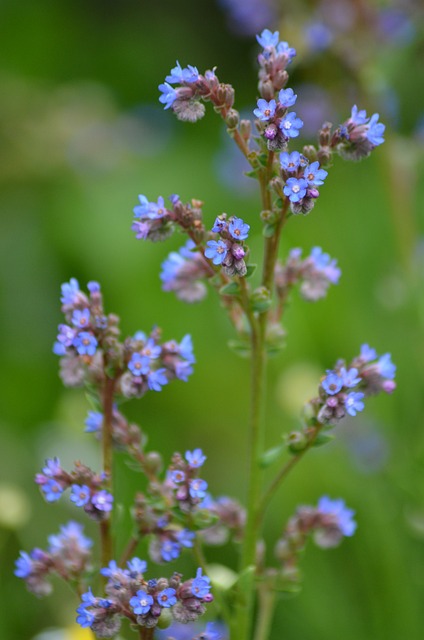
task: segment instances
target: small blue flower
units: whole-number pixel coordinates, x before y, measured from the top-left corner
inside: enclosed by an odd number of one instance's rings
[[[60,324],[58,327],[59,332],[57,337],[57,341],[65,347],[70,347],[76,334],[75,329],[64,324]]]
[[[282,152],[280,155],[280,161],[281,167],[285,170],[289,172],[295,172],[300,165],[302,156],[298,151],[294,151],[289,154],[288,152]]]
[[[146,197],[146,196],[143,195],[141,193],[138,197],[139,201],[140,204],[134,207],[133,211],[136,218],[141,218],[147,216],[150,210],[150,203]]]
[[[311,251],[311,253],[308,259],[312,262],[315,268],[332,284],[337,284],[341,275],[341,270],[337,266],[337,260],[333,259],[326,253],[324,253],[320,247],[314,247]]]
[[[155,371],[149,371],[147,374],[147,381],[149,389],[153,390],[158,392],[162,390],[162,387],[168,384],[168,379],[166,376],[166,368],[161,368]]]
[[[130,600],[130,605],[136,615],[145,615],[150,611],[151,607],[154,603],[153,597],[142,590],[139,590]]]
[[[57,535],[52,535],[48,537],[49,545],[49,553],[53,553],[57,554],[71,546],[74,548],[85,551],[89,549],[93,546],[93,541],[85,536],[83,534],[83,526],[75,521],[71,521],[60,527],[60,533]]]
[[[264,29],[261,34],[256,36],[257,42],[265,49],[271,47],[277,47],[279,40],[279,31],[272,32],[268,29]]]
[[[327,371],[327,375],[321,383],[323,388],[328,395],[334,395],[338,393],[342,388],[343,384],[343,380],[336,372],[332,371]]]
[[[208,484],[204,479],[196,478],[189,481],[189,493],[192,498],[202,498],[206,495],[206,491]]]
[[[286,115],[281,121],[279,126],[284,135],[289,138],[294,138],[299,136],[299,132],[303,125],[303,121],[299,118],[297,116],[295,112],[291,112]]]
[[[165,79],[167,83],[172,84],[181,84],[185,82],[190,83],[196,82],[199,78],[199,73],[196,67],[189,65],[183,69],[177,60],[176,67],[173,68],[170,73]]]
[[[90,310],[87,308],[82,309],[84,310],[75,309],[72,316],[72,324],[79,328],[83,328],[88,326],[90,322]]]
[[[206,576],[202,576],[202,569],[198,568],[196,573],[196,577],[193,581],[191,587],[191,591],[194,596],[201,599],[208,595],[211,588],[210,579]]]
[[[376,350],[372,348],[367,344],[362,344],[361,347],[360,355],[361,359],[368,363],[369,362],[376,359],[377,358],[377,354]]]
[[[227,221],[219,216],[217,216],[215,220],[214,224],[211,230],[216,233],[220,233],[226,229],[227,227]]]
[[[278,96],[279,102],[283,107],[287,108],[294,105],[296,103],[297,97],[297,96],[291,88],[286,88],[288,89],[281,89],[279,92]]]
[[[275,115],[276,107],[276,101],[273,99],[268,102],[264,99],[259,99],[257,102],[257,108],[253,110],[255,116],[262,121],[267,121],[271,119]]]
[[[149,338],[146,343],[142,350],[142,355],[150,359],[155,359],[159,357],[161,353],[161,348],[158,344],[157,346],[155,342],[152,338]]]
[[[76,610],[77,614],[76,622],[83,628],[90,628],[95,620],[95,615],[90,611],[88,611],[84,605],[80,605]]]
[[[326,170],[319,168],[320,166],[318,161],[312,163],[305,169],[304,176],[307,181],[309,186],[319,186],[323,184],[326,177],[327,177],[328,173]]]
[[[362,411],[364,408],[363,398],[365,397],[364,393],[360,392],[352,392],[347,395],[345,402],[345,407],[348,414],[352,416],[356,416],[356,413]]]
[[[85,432],[89,433],[98,432],[101,430],[103,422],[103,414],[99,412],[89,411],[87,417],[85,421]]]
[[[25,579],[31,574],[33,566],[33,562],[31,558],[27,552],[21,551],[20,556],[15,562],[16,570],[15,568],[14,575],[17,577]]]
[[[52,478],[46,483],[41,485],[41,488],[47,501],[52,502],[59,500],[63,492],[63,487],[56,480]]]
[[[70,283],[65,283],[61,285],[61,290],[62,296],[60,300],[65,305],[71,305],[75,303],[78,299],[80,294],[79,283],[75,278],[71,278]]]
[[[396,365],[391,362],[391,354],[387,353],[380,357],[377,363],[377,367],[380,374],[383,378],[391,379],[395,378],[396,369]]]
[[[167,83],[163,83],[158,87],[161,92],[159,99],[160,102],[165,105],[164,108],[165,110],[171,107],[173,103],[174,103],[178,96],[177,92],[172,86]]]
[[[161,556],[164,561],[169,562],[179,557],[181,552],[181,548],[178,543],[168,539],[165,539],[162,543],[160,549]]]
[[[343,366],[340,370],[340,375],[343,381],[343,386],[347,388],[353,388],[361,382],[361,377],[358,376],[358,371],[355,367],[348,370],[346,370]]]
[[[167,214],[167,210],[165,206],[165,202],[163,197],[159,196],[156,204],[155,202],[149,202],[149,210],[146,216],[150,219],[161,219]]]
[[[107,512],[111,511],[113,507],[113,503],[114,499],[112,494],[105,490],[101,490],[94,494],[91,500],[94,507],[98,510],[103,512]]]
[[[350,120],[356,125],[360,125],[365,124],[368,120],[368,118],[365,110],[358,111],[358,109],[356,105],[352,107]]]
[[[250,228],[251,227],[240,218],[236,217],[232,217],[229,224],[229,232],[231,236],[237,240],[241,241],[247,239]]]
[[[53,477],[58,474],[62,472],[60,461],[58,457],[55,457],[51,459],[46,459],[45,463],[45,467],[43,467],[42,471],[46,476]]]
[[[369,141],[372,145],[376,146],[380,145],[384,143],[384,139],[383,135],[385,130],[385,125],[378,122],[379,114],[373,114],[367,126],[366,136]]]
[[[205,256],[213,261],[213,264],[218,265],[224,261],[228,251],[227,245],[221,240],[215,241],[211,240],[206,243],[207,247],[205,251]]]
[[[96,350],[98,343],[95,337],[90,333],[86,331],[82,331],[75,337],[73,341],[73,345],[76,349],[79,355],[84,355],[93,356],[96,352]]]
[[[70,499],[76,506],[81,507],[85,506],[89,502],[90,498],[90,488],[85,485],[79,486],[81,485],[74,484],[71,488],[71,492]]]
[[[171,471],[170,476],[172,482],[178,484],[185,481],[185,475],[184,471],[176,469],[178,470],[175,470]]]
[[[101,289],[100,285],[98,282],[94,281],[91,281],[87,283],[87,288],[90,292],[92,294],[96,293],[100,293]]]
[[[149,358],[138,353],[133,353],[131,358],[128,364],[128,368],[134,376],[138,377],[145,374],[148,374],[150,370],[150,362]]]
[[[293,48],[289,46],[288,42],[284,41],[281,41],[277,46],[277,53],[281,55],[284,55],[288,58],[288,62],[291,62],[292,58],[294,58],[297,54],[296,49]]]
[[[178,351],[180,356],[190,363],[195,363],[196,361],[193,351],[193,346],[192,339],[190,334],[186,334],[181,341],[178,346]]]
[[[200,468],[204,463],[207,459],[200,448],[198,448],[192,451],[185,451],[185,457],[188,463],[191,468]]]
[[[192,548],[194,543],[192,542],[195,538],[195,533],[191,531],[188,529],[184,529],[177,532],[177,540],[179,544],[183,547],[188,548]]]
[[[135,574],[143,574],[146,572],[147,568],[147,563],[143,560],[139,559],[138,557],[134,557],[129,561],[127,561],[127,566],[129,570],[132,575],[133,578]]]
[[[343,500],[341,499],[332,500],[326,496],[320,498],[318,505],[318,509],[320,513],[333,515],[337,521],[337,525],[344,536],[352,536],[356,529],[357,525],[353,518],[355,512],[352,510],[347,508]]]
[[[106,577],[107,577],[111,578],[113,575],[121,570],[118,566],[116,561],[115,560],[111,560],[108,565],[108,567],[101,568],[100,570],[100,574]]]
[[[177,603],[176,590],[172,588],[167,588],[157,593],[157,600],[160,605],[165,608],[168,608],[173,606]]]
[[[188,378],[193,372],[193,368],[189,362],[185,361],[175,362],[175,374],[177,378],[185,382],[189,381],[188,380]]]
[[[307,186],[308,186],[307,181],[303,178],[298,179],[294,178],[289,178],[286,183],[283,189],[284,193],[289,199],[291,202],[296,203],[300,201],[306,194]]]

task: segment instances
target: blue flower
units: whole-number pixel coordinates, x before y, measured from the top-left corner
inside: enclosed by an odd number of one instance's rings
[[[264,29],[261,34],[256,36],[257,41],[263,48],[276,47],[279,41],[279,31],[272,32],[268,29]]]
[[[163,83],[158,87],[162,94],[159,98],[160,103],[165,104],[164,109],[170,108],[178,96],[176,90],[172,86],[167,83]]]
[[[129,561],[127,561],[127,566],[129,570],[132,575],[133,578],[135,574],[143,574],[146,572],[147,568],[147,563],[143,560],[139,559],[138,557],[134,557]]]
[[[90,322],[90,310],[87,308],[82,309],[84,310],[75,309],[72,316],[72,324],[77,327],[82,328],[88,326]]]
[[[176,535],[178,543],[183,547],[188,548],[192,548],[193,546],[193,541],[195,537],[195,533],[191,531],[188,529],[184,529],[179,531],[178,531]]]
[[[189,493],[192,498],[202,498],[206,495],[206,491],[208,484],[204,479],[196,478],[189,481]]]
[[[361,359],[365,361],[365,362],[369,362],[377,358],[377,354],[376,350],[372,348],[367,344],[362,344],[361,347],[360,355]]]
[[[358,109],[356,105],[354,105],[351,111],[351,115],[350,119],[354,124],[359,125],[365,124],[368,120],[368,118],[365,110],[358,111]]]
[[[251,227],[240,218],[236,217],[231,217],[229,225],[229,232],[231,236],[237,240],[241,241],[247,239],[250,228]]]
[[[62,472],[60,461],[58,457],[55,457],[51,459],[46,459],[45,464],[46,465],[42,470],[45,475],[51,477],[53,477],[58,474]]]
[[[191,468],[198,468],[202,466],[207,459],[200,448],[198,448],[192,451],[185,451],[185,457],[188,463]]]
[[[180,356],[190,363],[195,363],[196,361],[195,357],[193,353],[193,346],[192,339],[190,334],[186,334],[178,345],[178,349]]]
[[[82,628],[90,628],[95,620],[95,616],[92,612],[87,610],[85,605],[81,605],[76,609],[77,615],[76,621]]]
[[[79,283],[75,278],[71,278],[69,283],[65,283],[61,285],[61,290],[62,296],[60,300],[65,305],[71,305],[75,303],[78,299],[80,294]]]
[[[78,548],[81,550],[86,551],[91,548],[93,544],[92,540],[83,535],[83,526],[75,521],[71,521],[60,527],[60,534],[49,536],[48,540],[50,545],[49,548],[49,552],[58,554],[65,550],[69,547]]]
[[[101,490],[94,494],[91,500],[94,507],[98,510],[103,512],[107,512],[111,511],[113,507],[113,503],[114,499],[112,494],[105,490]]]
[[[377,363],[377,367],[380,375],[384,378],[391,379],[395,378],[396,369],[396,365],[391,362],[391,354],[387,353],[380,357]]]
[[[327,280],[333,284],[337,284],[341,274],[341,270],[337,266],[337,260],[331,258],[328,254],[324,253],[320,247],[314,247],[311,251],[311,253],[308,259],[312,262],[314,266]]]
[[[155,202],[149,202],[149,210],[146,216],[150,219],[161,219],[167,214],[167,210],[165,206],[165,202],[163,197],[159,196],[156,204]]]
[[[194,596],[201,599],[208,595],[211,588],[210,579],[206,576],[202,576],[202,568],[197,569],[196,577],[193,581],[191,587],[191,591]]]
[[[363,398],[365,397],[364,393],[360,392],[352,392],[347,395],[345,402],[345,407],[348,414],[352,416],[356,416],[356,413],[362,411],[364,408]]]
[[[285,195],[288,197],[291,202],[296,203],[300,201],[306,194],[307,186],[308,186],[307,181],[303,178],[298,179],[294,178],[289,178],[286,183],[283,190]]]
[[[352,536],[356,529],[357,525],[353,518],[355,512],[352,510],[347,508],[343,500],[341,499],[332,500],[326,496],[320,498],[318,505],[318,509],[321,514],[329,514],[335,517],[338,526],[343,535],[348,536]]]
[[[166,376],[166,368],[161,368],[155,371],[149,371],[147,375],[147,381],[149,389],[156,391],[161,391],[163,386],[168,385],[168,380]]]
[[[142,350],[142,355],[150,359],[155,359],[159,357],[161,353],[161,348],[158,344],[157,346],[155,342],[152,338],[149,338],[146,343]]]
[[[366,136],[369,141],[372,145],[377,146],[383,143],[384,139],[383,135],[385,130],[385,125],[378,122],[379,114],[373,114],[367,126]]]
[[[188,380],[188,378],[193,372],[193,368],[189,362],[185,361],[175,362],[175,374],[177,378],[185,382],[189,381]]]
[[[167,588],[157,593],[157,600],[161,607],[168,608],[174,606],[177,602],[176,594],[176,590],[172,588]]]
[[[135,613],[138,615],[145,615],[150,611],[151,607],[154,603],[153,597],[142,590],[139,590],[130,600],[130,605]]]
[[[280,155],[280,161],[281,167],[285,170],[289,172],[294,172],[299,166],[301,162],[302,157],[300,153],[296,151],[291,152],[293,153],[283,152]]]
[[[87,283],[87,288],[90,292],[92,294],[96,293],[100,293],[101,289],[100,285],[98,282],[94,281],[91,281]]]
[[[175,470],[171,471],[170,476],[172,482],[178,484],[185,481],[185,473],[181,470],[176,469],[178,470]]]
[[[298,137],[300,129],[303,127],[303,121],[299,118],[297,116],[295,112],[291,112],[286,115],[281,121],[279,126],[281,130],[286,137],[291,138]]]
[[[59,332],[57,336],[57,341],[65,347],[70,347],[76,334],[75,329],[64,324],[60,324],[58,327]]]
[[[73,341],[73,345],[76,349],[79,355],[85,355],[92,356],[95,354],[98,343],[95,337],[90,333],[86,331],[82,331],[75,337]]]
[[[288,89],[281,89],[279,92],[278,96],[279,102],[283,107],[287,108],[294,105],[296,103],[297,97],[297,96],[291,88],[286,88]]]
[[[168,539],[165,539],[162,543],[160,549],[161,556],[164,561],[169,562],[179,557],[181,551],[181,547],[178,543]]]
[[[340,375],[343,381],[343,386],[347,388],[352,388],[359,384],[362,379],[358,375],[358,371],[355,367],[348,370],[346,370],[343,366],[340,370]]]
[[[213,264],[218,265],[224,261],[228,251],[227,245],[221,240],[215,241],[211,240],[206,243],[207,247],[205,251],[205,256],[213,261]]]
[[[81,485],[74,484],[71,488],[71,492],[70,499],[76,506],[81,507],[85,506],[89,502],[90,498],[90,488],[85,485],[79,486]]]
[[[216,233],[220,233],[226,229],[227,225],[227,221],[220,216],[217,216],[215,220],[214,224],[211,230]]]
[[[14,572],[14,575],[20,578],[27,578],[31,574],[33,566],[33,562],[31,558],[27,552],[21,551],[20,556],[15,562],[16,568]]]
[[[281,41],[277,46],[277,53],[281,55],[285,55],[288,59],[288,63],[289,62],[297,55],[296,49],[293,48],[289,46],[288,42],[284,41]]]
[[[165,79],[167,83],[174,84],[181,84],[185,82],[190,83],[196,82],[199,78],[199,73],[196,67],[190,65],[186,68],[182,68],[178,61],[176,63],[176,67],[173,68],[170,73]]]
[[[59,500],[63,492],[63,488],[61,484],[59,484],[56,480],[52,478],[45,483],[40,486],[44,494],[47,501],[52,502]]]
[[[143,195],[141,193],[138,197],[139,201],[140,204],[136,206],[133,210],[135,217],[140,218],[147,216],[150,210],[150,203],[146,197],[146,196]]]
[[[111,578],[113,575],[121,570],[118,566],[116,561],[115,560],[111,560],[108,565],[108,567],[101,568],[100,570],[100,574],[106,577],[107,577]]]
[[[253,110],[254,115],[262,121],[267,121],[275,115],[276,107],[276,101],[273,99],[268,102],[264,99],[259,99],[257,102],[257,108]]]
[[[85,432],[98,432],[102,428],[103,420],[103,414],[99,412],[89,411],[87,417],[85,421]]]
[[[336,372],[332,371],[327,371],[327,376],[323,380],[321,384],[323,388],[328,395],[334,395],[338,393],[341,389],[343,385],[343,380]]]
[[[317,161],[312,163],[305,169],[304,176],[307,181],[309,186],[319,186],[323,184],[326,177],[327,177],[328,173],[326,170],[319,168],[319,162]]]
[[[147,374],[150,370],[150,362],[149,358],[138,353],[133,353],[131,358],[128,364],[128,368],[133,375],[138,377],[144,374]]]

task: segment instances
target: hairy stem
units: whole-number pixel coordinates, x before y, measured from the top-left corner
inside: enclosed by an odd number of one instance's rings
[[[259,589],[258,598],[259,596],[258,616],[254,636],[254,640],[268,640],[275,606],[276,593],[272,588],[265,584]]]
[[[112,420],[115,384],[115,379],[106,376],[104,385],[102,402],[103,406],[102,450],[103,458],[103,468],[105,475],[105,480],[106,488],[113,494],[113,478],[112,474],[113,468]],[[111,521],[108,515],[106,519],[100,522],[101,546],[101,556],[102,566],[106,568],[113,556],[111,529]]]

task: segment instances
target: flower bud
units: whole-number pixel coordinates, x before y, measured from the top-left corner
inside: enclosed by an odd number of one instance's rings
[[[147,470],[155,475],[161,471],[163,464],[161,455],[155,451],[151,451],[146,455],[145,460],[145,465]]]
[[[304,433],[300,431],[294,431],[289,433],[287,437],[287,445],[291,453],[295,454],[305,449],[308,443],[308,441]]]
[[[250,139],[251,133],[251,122],[250,120],[242,119],[240,122],[240,132],[244,140],[248,141]]]
[[[238,111],[234,109],[230,109],[226,117],[225,121],[229,130],[233,130],[236,129],[240,121],[240,117]]]
[[[274,99],[275,91],[274,87],[271,81],[269,80],[264,80],[266,81],[261,81],[259,84],[259,92],[261,95],[261,97],[269,102],[272,99]]]

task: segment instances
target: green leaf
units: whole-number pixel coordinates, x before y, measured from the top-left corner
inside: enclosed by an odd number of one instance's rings
[[[331,434],[325,433],[320,433],[316,438],[313,444],[314,447],[320,446],[324,445],[333,440],[334,440],[335,436]]]
[[[285,451],[286,449],[285,443],[283,443],[266,451],[261,457],[260,461],[260,465],[262,468],[266,468],[276,461]]]
[[[228,345],[231,350],[241,357],[246,358],[250,357],[251,353],[251,349],[248,343],[236,340],[229,340]]]
[[[240,294],[240,285],[236,282],[233,281],[226,285],[220,288],[219,293],[222,295],[236,295]]]
[[[257,179],[258,175],[258,170],[256,169],[253,170],[244,172],[244,175],[251,178],[256,179]]]
[[[246,278],[248,278],[252,276],[256,270],[257,268],[257,264],[248,264],[247,267],[247,271],[245,277]]]
[[[275,225],[267,224],[265,224],[263,228],[262,235],[266,238],[270,238],[274,236],[275,234]]]

